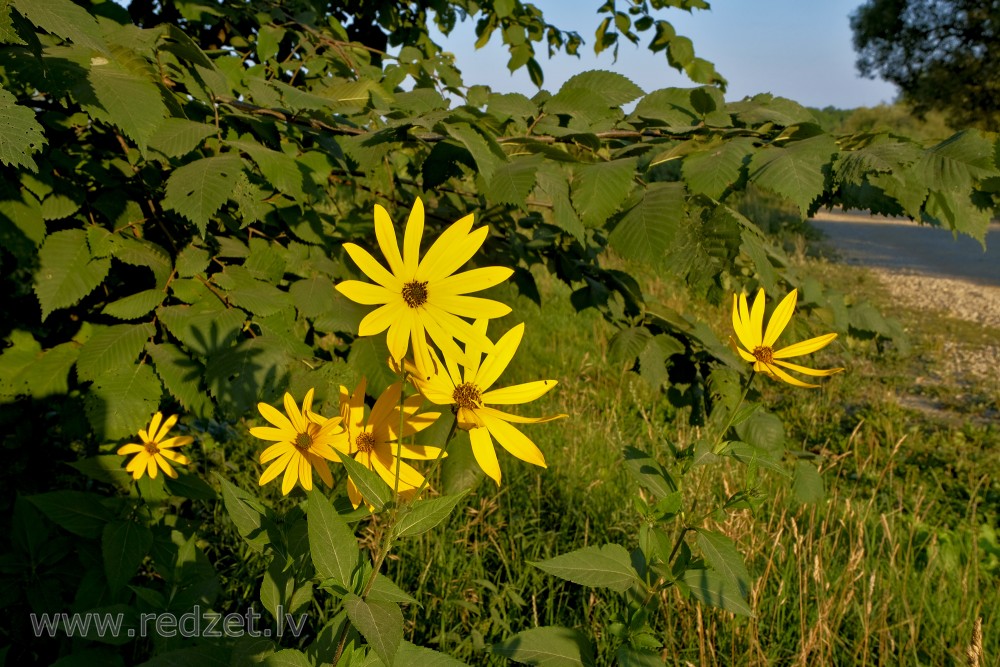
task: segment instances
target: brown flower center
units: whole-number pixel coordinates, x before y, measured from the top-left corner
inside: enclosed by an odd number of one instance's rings
[[[469,383],[462,383],[456,387],[453,393],[453,399],[456,405],[461,408],[472,409],[482,406],[482,400],[480,390],[475,384]]]
[[[427,301],[427,282],[410,281],[412,282],[405,283],[402,289],[402,297],[407,306],[411,308],[416,308],[424,305]]]
[[[157,454],[160,451],[155,441],[146,441],[144,444],[145,449],[148,454],[151,455]]]
[[[294,443],[295,447],[301,450],[308,450],[313,443],[313,439],[311,435],[307,433],[298,433],[295,438]]]
[[[356,442],[356,446],[359,452],[368,453],[373,451],[376,443],[373,434],[369,432],[362,432],[357,437]]]
[[[767,346],[758,346],[752,351],[752,355],[757,361],[765,364],[769,364],[773,363],[773,351],[771,347]]]

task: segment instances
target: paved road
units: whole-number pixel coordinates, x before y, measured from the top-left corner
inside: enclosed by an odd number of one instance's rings
[[[911,272],[937,277],[963,280],[982,285],[1000,287],[1000,224],[992,224],[986,238],[987,248],[985,252],[978,242],[964,234],[954,238],[950,231],[910,221],[839,212],[819,212],[810,222],[825,234],[835,249],[850,263],[896,271]]]

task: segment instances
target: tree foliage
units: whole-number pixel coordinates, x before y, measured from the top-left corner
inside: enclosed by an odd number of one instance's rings
[[[904,99],[914,105],[917,111],[940,110],[948,113],[954,127],[971,126],[993,131],[1000,129],[1000,3],[975,0],[869,0],[852,15],[851,21],[858,58],[857,65],[862,75],[872,77],[878,76],[898,86]]]

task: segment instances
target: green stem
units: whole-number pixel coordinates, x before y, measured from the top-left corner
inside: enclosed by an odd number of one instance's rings
[[[443,445],[439,450],[437,457],[433,460],[432,468],[424,478],[424,480],[414,495],[413,501],[416,501],[427,487],[429,477],[436,471],[445,455],[447,448],[457,431],[457,416],[456,416]]]
[[[737,413],[745,401],[753,381],[756,375],[756,371],[752,369],[743,390],[740,400],[730,413],[726,424],[719,434],[713,448],[713,453],[718,454],[720,450],[721,445],[733,422]]]

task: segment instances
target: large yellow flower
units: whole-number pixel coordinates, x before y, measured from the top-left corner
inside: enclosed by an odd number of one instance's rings
[[[479,348],[492,349],[492,343],[461,318],[492,318],[504,316],[511,311],[510,307],[496,301],[466,295],[497,285],[512,276],[513,270],[503,267],[483,267],[455,274],[481,247],[489,232],[485,226],[472,230],[473,216],[469,215],[452,224],[431,246],[421,260],[419,256],[424,224],[424,207],[419,197],[414,203],[405,229],[402,256],[397,243],[396,234],[387,211],[379,205],[375,205],[375,227],[377,242],[387,262],[388,270],[357,244],[345,243],[344,248],[361,270],[377,284],[348,280],[337,284],[336,289],[353,301],[366,305],[380,305],[360,321],[359,336],[376,335],[388,329],[387,342],[392,358],[400,364],[412,340],[415,356],[425,363],[429,361],[427,335],[445,355],[460,359],[463,355],[453,339],[476,343]]]
[[[312,490],[312,469],[316,471],[329,488],[333,485],[332,476],[326,461],[341,461],[338,452],[348,453],[347,436],[340,424],[341,418],[327,419],[311,411],[314,391],[311,387],[306,394],[300,411],[290,393],[284,393],[284,406],[287,416],[268,404],[262,402],[257,405],[261,415],[274,426],[250,428],[250,434],[258,438],[276,442],[261,453],[259,459],[261,464],[273,461],[261,475],[258,485],[263,486],[284,472],[282,483],[282,494],[287,495],[294,487],[298,480],[306,491]]]
[[[500,486],[501,473],[492,438],[496,439],[509,453],[522,460],[546,468],[544,456],[536,445],[511,423],[540,423],[567,417],[563,414],[537,418],[522,417],[497,410],[486,404],[503,405],[521,404],[538,398],[546,393],[558,383],[553,380],[542,380],[489,390],[511,361],[522,339],[524,328],[523,323],[514,327],[496,342],[494,350],[482,358],[483,351],[470,344],[466,346],[467,363],[462,376],[455,361],[445,354],[443,367],[435,358],[431,367],[409,365],[415,386],[433,403],[453,406],[460,427],[469,431],[470,440],[476,461],[486,474]],[[485,336],[487,327],[487,320],[477,320],[473,326]]]
[[[171,478],[177,478],[178,474],[167,461],[169,460],[182,465],[191,463],[187,457],[172,449],[192,443],[194,438],[190,436],[177,436],[164,439],[169,431],[178,421],[178,415],[171,415],[164,422],[162,413],[158,412],[152,416],[148,429],[139,429],[138,434],[142,444],[131,443],[124,445],[117,450],[118,455],[136,454],[126,465],[126,471],[130,472],[136,481],[147,471],[151,479],[155,479],[159,468]]]
[[[742,347],[733,346],[744,360],[753,363],[754,370],[799,387],[815,388],[819,385],[805,383],[783,371],[781,367],[810,376],[828,376],[844,370],[840,368],[819,370],[796,365],[782,360],[811,353],[823,348],[836,338],[836,332],[805,340],[777,350],[772,347],[789,322],[794,311],[798,290],[792,290],[775,308],[765,330],[763,323],[765,304],[764,290],[760,289],[750,309],[745,294],[734,295],[733,316],[733,326]]]
[[[398,489],[402,497],[409,498],[424,484],[424,477],[410,465],[398,459],[435,459],[446,454],[436,447],[401,444],[399,435],[400,417],[399,401],[403,383],[398,382],[389,386],[375,402],[367,419],[364,414],[366,381],[363,377],[352,395],[344,385],[340,389],[340,412],[347,429],[351,457],[366,467],[378,473],[391,488]],[[415,395],[403,400],[403,437],[407,437],[428,427],[441,415],[437,412],[416,413],[423,402],[423,396]],[[348,477],[348,495],[354,507],[358,507],[363,498],[353,480]],[[396,483],[397,463],[399,470],[398,487]]]

